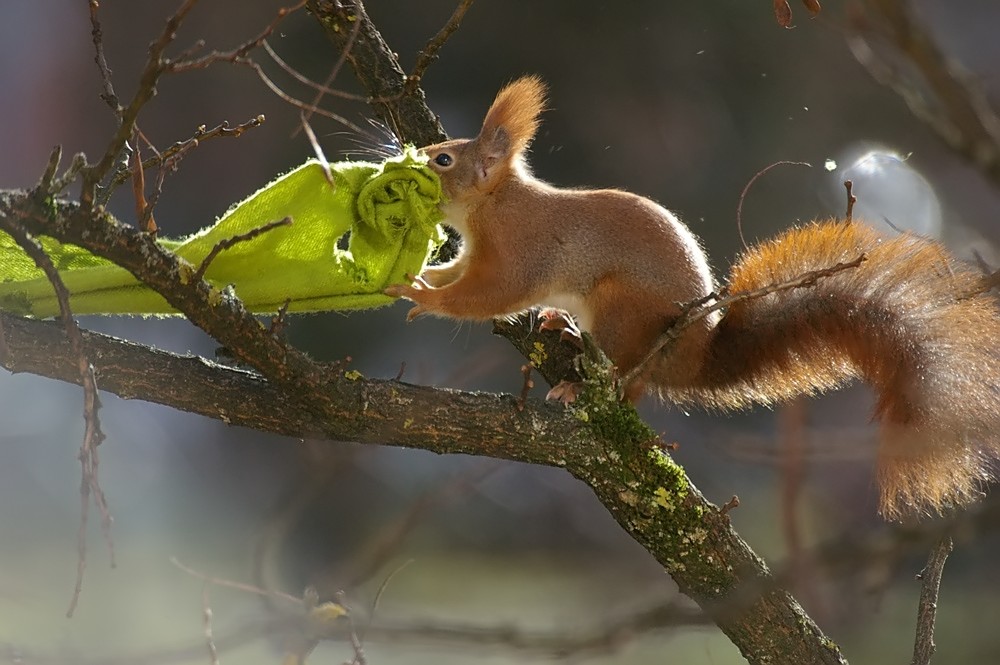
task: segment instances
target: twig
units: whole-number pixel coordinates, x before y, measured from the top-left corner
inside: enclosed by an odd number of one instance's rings
[[[113,111],[120,124],[122,120],[122,108],[112,85],[111,72],[106,60],[103,47],[103,35],[101,25],[97,15],[99,4],[98,0],[89,0],[89,7],[90,18],[92,29],[92,39],[95,49],[95,61],[100,72],[103,91],[100,96]]]
[[[202,595],[203,625],[206,644],[210,659],[210,665],[220,665],[218,651],[214,640],[212,624],[213,613],[209,603],[208,586],[207,582],[203,586]]]
[[[286,317],[291,302],[291,298],[287,298],[283,304],[278,309],[275,315],[271,318],[270,325],[270,333],[274,336],[284,339],[287,322]]]
[[[952,538],[945,534],[932,549],[925,568],[917,577],[923,581],[918,608],[917,625],[913,658],[910,665],[928,665],[935,652],[934,633],[938,596],[945,563],[953,548]]]
[[[398,55],[391,49],[369,17],[361,0],[333,3],[322,0],[308,0],[308,8],[321,24],[328,38],[343,52],[348,53],[347,61],[352,67],[359,83],[369,93],[370,103],[378,116],[387,126],[392,126],[401,142],[425,145],[439,142],[447,138],[438,118],[427,106],[423,95],[419,88],[409,91],[406,85],[407,78],[399,62]],[[350,37],[347,26],[361,25],[349,51],[345,48]]]
[[[568,631],[540,631],[513,627],[509,625],[481,626],[466,624],[424,623],[402,624],[374,624],[368,632],[368,639],[399,640],[441,641],[452,644],[469,644],[481,648],[491,645],[576,662],[588,656],[610,653],[619,650],[637,636],[650,633],[656,630],[679,626],[696,626],[710,624],[712,620],[698,609],[689,607],[676,596],[668,601],[617,616],[604,616],[597,625],[590,627],[577,626]]]
[[[62,145],[56,145],[53,149],[51,153],[44,172],[39,182],[34,190],[43,196],[53,194],[53,188],[55,181],[55,176],[62,158]]]
[[[754,290],[727,295],[719,298],[711,305],[703,298],[685,306],[681,314],[672,326],[658,338],[651,349],[643,358],[639,364],[622,377],[620,386],[627,386],[641,374],[645,366],[668,345],[676,342],[683,330],[714,312],[728,307],[737,302],[761,298],[776,292],[813,286],[818,280],[858,266],[868,258],[863,254],[851,261],[839,263],[831,267],[807,272],[787,281],[770,284]]]
[[[355,21],[348,39],[330,72],[322,85],[322,89],[317,88],[317,93],[310,105],[313,109],[317,108],[324,94],[332,93],[338,96],[349,94],[338,91],[332,91],[329,87],[337,77],[353,46],[362,25],[362,21]],[[269,44],[265,40],[264,45],[266,50],[273,59],[288,72],[298,79],[301,75],[294,68],[288,67],[284,61],[272,50]],[[313,111],[305,111],[305,121],[311,116]]]
[[[318,95],[310,105],[314,111],[318,107],[318,103],[324,94],[351,101],[369,102],[374,100],[369,96],[346,92],[329,87],[338,72],[336,64],[325,82],[321,84],[305,76],[288,63],[271,47],[269,42],[265,40],[261,45],[272,60],[285,72],[297,81],[316,91]],[[355,27],[352,31],[352,35],[356,34],[359,23],[355,22]],[[342,53],[341,58],[347,57]],[[391,101],[386,99],[378,101]],[[301,128],[296,128],[296,132]]]
[[[306,111],[337,121],[349,129],[359,134],[375,139],[371,133],[342,116],[333,112],[313,106],[294,97],[285,92],[266,75],[259,64],[249,59],[244,59],[237,64],[243,64],[252,68],[261,80],[274,94],[287,103]]]
[[[104,179],[134,131],[136,120],[140,111],[153,95],[158,81],[164,73],[178,73],[195,69],[201,69],[217,62],[244,63],[249,52],[259,46],[276,28],[287,15],[303,7],[305,0],[293,6],[279,9],[276,16],[258,36],[229,51],[214,51],[199,58],[192,58],[191,53],[202,44],[183,52],[179,58],[174,60],[164,57],[165,50],[175,39],[176,33],[186,16],[193,8],[198,0],[186,0],[181,6],[167,21],[163,31],[150,47],[146,64],[143,70],[138,88],[129,105],[122,111],[118,130],[98,163],[85,169],[81,202],[86,206],[92,206],[95,200],[97,184]]]
[[[81,201],[86,208],[92,206],[95,200],[97,184],[108,174],[118,156],[132,135],[139,112],[154,94],[156,85],[160,77],[166,70],[169,62],[163,59],[163,53],[176,36],[176,32],[189,12],[194,8],[198,0],[185,0],[173,15],[169,17],[159,37],[151,44],[146,64],[141,75],[137,90],[129,104],[121,113],[119,127],[98,163],[85,168],[81,196]]]
[[[721,515],[726,515],[732,510],[740,506],[740,500],[737,495],[733,495],[730,500],[720,507],[719,511]]]
[[[266,597],[281,599],[298,606],[302,606],[303,599],[284,592],[263,589],[252,585],[212,576],[202,573],[184,564],[177,558],[173,556],[169,560],[171,564],[190,576],[212,585],[246,592]]]
[[[853,195],[853,180],[845,180],[844,185],[846,190],[847,202],[845,216],[845,221],[850,222],[853,218],[853,210],[858,198]]]
[[[0,224],[45,274],[52,286],[57,299],[64,328],[77,362],[77,367],[84,392],[84,411],[85,431],[78,457],[81,464],[81,518],[77,538],[78,554],[77,576],[67,613],[67,617],[72,617],[80,597],[86,564],[86,529],[91,495],[101,514],[102,528],[108,545],[112,567],[116,566],[113,541],[110,532],[112,519],[98,477],[99,460],[97,448],[104,438],[99,419],[100,403],[94,370],[85,353],[82,334],[73,316],[69,301],[70,295],[52,261],[38,242],[9,217],[0,217]]]
[[[521,370],[523,377],[523,383],[521,392],[516,403],[518,411],[523,411],[530,391],[534,387],[534,383],[531,377],[532,367],[530,363],[527,363],[521,366]]]
[[[132,186],[136,212],[136,225],[145,232],[155,235],[158,231],[152,212],[152,207],[146,199],[145,194],[145,179],[141,156],[141,149],[139,143],[141,133],[137,125],[133,140],[133,147],[130,162],[132,174]],[[162,186],[162,178],[157,182]]]
[[[325,178],[331,188],[335,188],[335,182],[329,163],[315,134],[307,119],[306,112],[302,111],[300,114],[301,123],[301,127],[304,131],[318,161],[323,170]]]
[[[172,161],[181,157],[190,150],[197,147],[204,141],[219,137],[228,137],[239,138],[246,130],[258,127],[264,123],[265,115],[260,114],[234,127],[230,126],[227,120],[210,129],[206,129],[205,125],[199,126],[190,138],[175,143],[142,162],[143,169],[150,169],[156,167],[164,168]],[[124,183],[130,177],[127,171],[112,178],[108,189],[112,189]]]
[[[471,6],[474,0],[461,0],[448,21],[428,43],[418,55],[417,60],[412,71],[406,78],[405,90],[408,94],[414,92],[421,83],[424,75],[431,63],[437,59],[437,53],[450,37],[459,27],[465,14]]]
[[[354,654],[351,665],[367,665],[367,660],[363,646],[363,638],[358,632],[353,617],[353,613],[347,613],[346,617],[349,629],[348,633],[350,641]],[[342,606],[344,603],[344,592],[337,592],[338,601]],[[376,595],[376,599],[380,596],[384,586],[392,576],[391,574],[383,583],[379,591]]]
[[[405,539],[426,517],[433,508],[470,492],[483,480],[503,467],[494,460],[488,460],[477,464],[466,472],[459,473],[428,488],[412,500],[404,510],[380,527],[374,534],[358,547],[351,559],[340,564],[335,570],[324,573],[324,579],[334,580],[334,584],[350,589],[357,588],[370,579],[396,555]]]
[[[742,226],[742,212],[743,204],[749,190],[758,179],[772,169],[780,165],[796,165],[805,166],[811,168],[811,164],[801,161],[794,161],[782,160],[773,163],[760,170],[752,176],[743,189],[740,195],[738,202],[736,219],[739,236],[744,249],[748,249],[748,245],[745,239]]]
[[[302,0],[295,5],[279,8],[274,19],[254,38],[229,51],[214,51],[198,58],[189,57],[190,51],[183,54],[181,58],[166,64],[168,71],[178,73],[195,69],[203,69],[217,62],[224,62],[235,63],[245,58],[249,52],[259,47],[277,28],[280,23],[289,15],[305,6],[306,1]]]
[[[195,273],[194,278],[195,281],[201,280],[212,262],[221,252],[228,249],[241,242],[249,241],[259,236],[276,228],[292,224],[292,217],[286,216],[285,218],[267,223],[242,234],[238,234],[220,241],[211,249],[207,256],[203,259]]]
[[[51,184],[50,193],[55,194],[60,193],[67,188],[88,165],[85,154],[81,153],[76,153],[70,163],[63,175],[55,179]]]

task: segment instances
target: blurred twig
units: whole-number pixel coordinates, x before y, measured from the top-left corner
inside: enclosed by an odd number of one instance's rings
[[[875,79],[894,90],[906,103],[915,116],[924,121],[953,150],[971,162],[996,184],[1000,186],[1000,119],[981,88],[973,81],[970,75],[938,48],[925,24],[920,20],[910,0],[867,0],[862,4],[866,11],[854,10],[850,23],[853,33],[847,40],[856,60],[863,64]],[[886,46],[892,51],[888,56],[882,54]]]
[[[86,564],[86,531],[90,501],[92,497],[101,516],[101,523],[109,550],[111,565],[115,566],[114,544],[111,535],[112,518],[98,476],[99,460],[97,448],[104,438],[99,416],[100,402],[94,369],[85,353],[82,333],[73,316],[69,301],[70,295],[57,270],[39,242],[18,224],[15,218],[0,216],[0,225],[34,261],[52,285],[59,305],[60,317],[73,354],[84,393],[84,414],[85,430],[78,457],[81,464],[81,481],[80,486],[81,514],[77,540],[78,559],[76,580],[66,616],[72,617],[80,598]],[[34,195],[43,198],[51,194],[43,188],[52,186],[51,174],[47,171]],[[52,155],[61,153],[58,148]]]
[[[934,632],[936,617],[938,596],[944,567],[948,557],[952,550],[953,544],[950,536],[946,535],[933,548],[925,568],[918,577],[922,582],[918,613],[918,617],[913,658],[910,665],[929,665],[936,648],[934,641]]]

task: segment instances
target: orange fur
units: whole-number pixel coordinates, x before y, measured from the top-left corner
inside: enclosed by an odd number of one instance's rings
[[[819,280],[815,285],[734,303],[724,315],[714,314],[691,326],[626,391],[634,399],[649,386],[673,402],[730,410],[833,389],[856,377],[874,386],[883,434],[879,452],[880,510],[888,518],[928,513],[973,500],[989,476],[989,463],[1000,455],[1000,315],[992,297],[976,293],[979,274],[954,260],[939,243],[909,235],[887,238],[861,223],[829,221],[799,227],[748,251],[733,267],[726,286],[731,293],[749,291],[867,255],[862,266]],[[546,91],[539,78],[526,76],[500,91],[477,138],[453,140],[425,148],[448,196],[447,221],[463,235],[463,246],[455,262],[426,269],[417,284],[392,286],[385,292],[415,301],[410,317],[425,313],[461,319],[486,320],[546,304],[571,311],[624,373],[635,367],[660,334],[676,320],[682,305],[710,294],[715,286],[705,255],[694,235],[668,211],[643,197],[617,190],[562,190],[533,178],[522,156],[537,129]]]

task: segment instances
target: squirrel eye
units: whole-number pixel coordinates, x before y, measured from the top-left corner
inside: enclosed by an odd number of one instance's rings
[[[434,159],[434,162],[439,166],[444,167],[448,167],[452,165],[454,160],[452,156],[448,153],[442,152],[437,155]]]

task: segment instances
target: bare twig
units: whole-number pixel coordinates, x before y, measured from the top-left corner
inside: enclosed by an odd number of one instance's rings
[[[851,261],[839,263],[831,267],[807,272],[787,281],[770,284],[754,290],[727,295],[719,298],[713,303],[709,304],[704,298],[686,306],[674,324],[658,338],[651,349],[642,359],[639,364],[622,377],[620,386],[627,386],[641,374],[645,366],[666,347],[678,339],[683,330],[714,312],[728,307],[737,302],[761,298],[776,292],[813,286],[818,280],[834,275],[845,270],[856,268],[868,258],[863,254]]]
[[[178,558],[171,556],[170,563],[185,573],[208,584],[221,587],[228,588],[271,598],[280,599],[301,607],[303,603],[302,598],[283,592],[265,589],[252,585],[212,576],[200,572],[184,564]]]
[[[199,280],[203,278],[211,263],[221,252],[230,248],[239,243],[249,241],[276,228],[292,224],[292,218],[287,216],[279,220],[272,221],[242,234],[238,234],[220,241],[214,246],[202,261],[196,271],[194,276],[194,280]]]
[[[323,0],[308,0],[307,6],[323,27],[327,36],[342,53],[347,53],[347,61],[352,67],[359,82],[369,95],[371,104],[376,113],[385,124],[392,127],[401,142],[426,145],[442,141],[447,137],[436,115],[427,107],[422,90],[417,87],[411,91],[406,85],[407,78],[399,62],[398,55],[391,49],[369,17],[361,0],[334,3]],[[354,25],[361,25],[355,39],[351,39]],[[350,39],[351,49],[345,48]]]
[[[70,295],[54,265],[38,241],[20,227],[12,218],[0,217],[0,224],[45,274],[55,291],[65,332],[76,358],[81,383],[84,390],[84,411],[85,431],[79,454],[81,466],[81,519],[78,531],[78,554],[77,577],[67,614],[70,618],[75,611],[82,589],[83,577],[86,566],[86,529],[90,500],[92,496],[101,514],[103,529],[110,553],[111,566],[115,566],[114,548],[110,530],[112,519],[98,477],[99,462],[97,448],[104,438],[99,419],[100,402],[93,368],[84,351],[82,334],[73,316],[69,301]]]
[[[243,64],[252,68],[261,80],[274,94],[287,103],[308,112],[335,120],[354,132],[374,139],[370,132],[340,115],[330,111],[316,107],[291,96],[285,92],[266,75],[258,63],[246,58],[238,63]]]
[[[747,183],[741,192],[738,202],[736,218],[739,236],[744,249],[748,249],[748,245],[745,239],[742,226],[742,212],[743,204],[749,190],[758,179],[772,169],[780,165],[796,165],[810,167],[811,169],[811,164],[801,161],[794,161],[782,160],[773,163],[756,172]]]
[[[336,63],[325,81],[321,84],[308,78],[289,64],[271,47],[269,42],[263,41],[262,46],[269,56],[280,68],[294,79],[317,92],[317,96],[309,106],[314,110],[318,107],[318,103],[325,94],[346,100],[366,102],[373,101],[371,97],[343,91],[329,87],[338,72]],[[352,34],[356,33],[357,28],[360,24],[356,22]],[[307,111],[310,116],[313,111]],[[345,57],[343,52],[341,58]],[[301,128],[296,128],[296,132]]]
[[[212,625],[213,613],[209,602],[208,587],[207,581],[203,586],[202,593],[202,606],[204,635],[206,640],[206,645],[210,659],[210,665],[220,665],[218,652],[214,638]]]
[[[355,21],[348,39],[341,52],[322,85],[322,89],[317,88],[317,93],[310,105],[313,109],[317,108],[324,94],[329,94],[330,87],[340,72],[356,40],[362,24],[360,21]],[[264,47],[274,60],[288,72],[297,78],[301,76],[297,71],[287,65],[271,48],[265,40]],[[305,111],[305,122],[312,115],[312,111]],[[344,94],[336,91],[337,96]]]
[[[542,654],[575,662],[573,657],[585,657],[614,652],[639,635],[674,626],[694,626],[710,624],[710,619],[698,609],[685,605],[678,597],[667,601],[617,616],[613,615],[602,617],[598,625],[566,631],[539,631],[503,625],[499,626],[481,626],[465,624],[420,623],[404,624],[373,624],[367,635],[370,640],[408,640],[446,642],[452,644],[468,644],[480,647],[494,645],[529,653]]]
[[[270,333],[274,336],[284,339],[287,323],[286,315],[291,302],[291,298],[287,298],[283,304],[278,309],[275,315],[271,317],[270,326]]]
[[[178,10],[168,19],[163,31],[150,47],[149,55],[141,76],[138,88],[129,105],[123,109],[118,130],[106,149],[101,161],[84,169],[84,183],[81,200],[84,205],[89,206],[95,202],[97,184],[105,178],[134,131],[136,120],[140,111],[153,95],[158,81],[164,73],[177,73],[207,67],[217,62],[225,62],[247,64],[247,53],[259,46],[276,28],[287,15],[303,7],[305,0],[292,6],[279,9],[275,17],[258,36],[229,51],[215,51],[198,58],[191,57],[195,48],[184,51],[178,59],[172,60],[164,56],[166,49],[174,40],[178,29],[187,15],[193,8],[198,0],[185,0]],[[119,180],[117,174],[113,180]]]
[[[300,115],[301,125],[305,132],[308,140],[320,165],[322,168],[326,179],[331,188],[335,188],[335,182],[329,163],[315,134],[307,119],[306,112],[302,111]]]
[[[152,212],[152,207],[145,197],[145,179],[141,156],[141,149],[139,142],[141,131],[136,127],[133,142],[133,147],[131,157],[132,185],[136,214],[136,225],[146,233],[157,234],[157,227]],[[162,186],[162,178],[158,180],[158,184]]]
[[[122,108],[112,85],[111,72],[106,60],[103,47],[103,37],[102,28],[97,15],[99,4],[98,0],[89,0],[89,10],[92,29],[92,39],[95,49],[95,61],[100,73],[103,90],[101,97],[113,111],[120,124],[122,120]]]
[[[84,169],[83,185],[81,195],[81,202],[88,207],[94,204],[97,185],[108,173],[127,142],[132,137],[139,112],[154,94],[156,85],[160,77],[165,72],[169,62],[163,58],[163,53],[176,36],[176,32],[189,12],[194,8],[198,0],[185,0],[172,16],[168,18],[163,30],[150,47],[146,64],[141,75],[137,90],[128,106],[122,110],[118,129],[106,148],[104,154],[99,162]]]
[[[404,510],[383,525],[364,543],[360,545],[352,558],[324,574],[324,579],[332,581],[331,585],[351,589],[356,588],[371,578],[398,553],[404,540],[423,521],[433,508],[468,493],[479,483],[502,467],[494,460],[486,460],[465,472],[459,473],[430,487],[412,500]]]
[[[853,218],[853,210],[858,198],[853,195],[853,180],[845,180],[844,184],[846,191],[847,201],[845,215],[845,221],[850,222]]]
[[[353,617],[352,613],[347,613],[346,617],[349,629],[348,633],[350,642],[354,653],[354,658],[350,661],[350,665],[367,665],[367,660],[363,646],[363,638],[358,632]],[[338,592],[338,600],[342,605],[344,601],[344,596],[343,592]],[[376,598],[380,596],[383,589],[389,578],[387,578],[383,583]]]
[[[198,58],[190,57],[190,52],[183,54],[181,58],[166,64],[167,68],[170,72],[178,73],[195,69],[202,69],[218,62],[224,62],[235,63],[245,58],[253,50],[259,47],[277,28],[280,23],[289,15],[305,6],[305,0],[301,1],[291,6],[279,8],[274,19],[254,38],[245,42],[237,47],[228,51],[213,51]]]
[[[917,577],[922,580],[922,585],[918,609],[917,626],[913,658],[910,665],[928,665],[935,652],[934,633],[937,609],[937,602],[944,566],[953,548],[952,538],[946,534],[938,542],[931,551],[926,567]]]
[[[430,64],[438,58],[437,53],[450,37],[459,27],[464,16],[472,4],[474,0],[461,0],[448,21],[428,43],[418,55],[417,60],[412,71],[406,78],[405,91],[410,92],[415,91],[422,81],[424,75]]]
[[[55,176],[62,158],[62,145],[56,145],[53,149],[51,153],[44,172],[39,182],[34,190],[43,196],[54,193],[53,188],[55,181]]]
[[[188,151],[199,146],[202,142],[219,137],[229,137],[238,138],[248,129],[258,127],[264,123],[266,117],[261,114],[234,127],[230,126],[227,120],[210,129],[206,129],[205,125],[199,126],[189,138],[175,143],[142,162],[142,167],[147,170],[156,167],[165,168],[178,160]],[[130,177],[127,171],[112,178],[108,189],[112,189],[124,183]]]
[[[70,163],[63,175],[55,179],[51,184],[50,193],[54,195],[60,193],[68,187],[87,166],[86,156],[82,153],[76,153]]]
[[[519,411],[523,411],[530,391],[534,386],[533,380],[531,379],[532,367],[530,363],[527,363],[521,366],[521,370],[523,377],[522,389],[517,402],[517,407]]]

